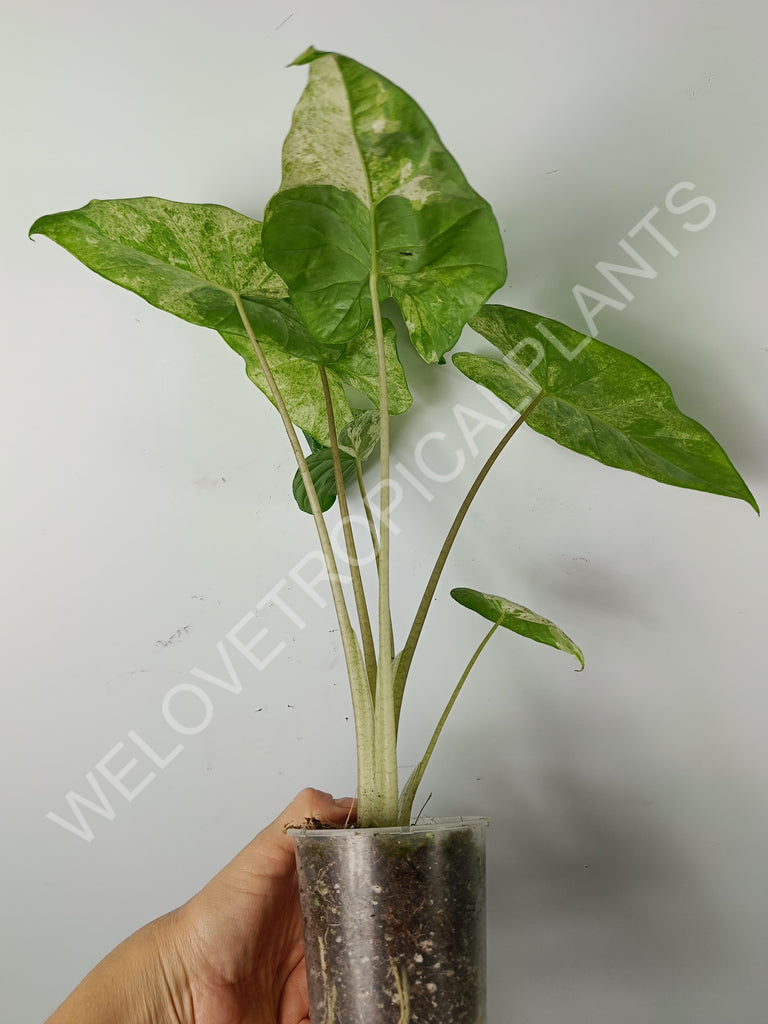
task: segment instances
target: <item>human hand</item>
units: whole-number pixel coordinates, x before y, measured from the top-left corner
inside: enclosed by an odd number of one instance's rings
[[[283,831],[285,824],[303,825],[305,818],[316,818],[342,826],[354,811],[351,798],[335,801],[329,794],[307,788],[235,858],[205,888],[178,912],[180,945],[194,1012],[188,1024],[308,1024],[309,1010],[294,843]]]
[[[308,996],[299,904],[294,841],[282,832],[285,825],[302,825],[305,818],[316,818],[340,826],[355,815],[353,799],[333,800],[330,794],[307,788],[189,902],[132,935],[97,966],[49,1020],[48,1024],[213,1024],[309,1024]]]

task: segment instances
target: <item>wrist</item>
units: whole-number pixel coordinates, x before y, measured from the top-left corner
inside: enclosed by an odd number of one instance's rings
[[[50,1018],[47,1024],[178,1024],[188,1024],[193,1021],[181,949],[177,912],[174,911],[150,923],[126,939],[96,966]]]

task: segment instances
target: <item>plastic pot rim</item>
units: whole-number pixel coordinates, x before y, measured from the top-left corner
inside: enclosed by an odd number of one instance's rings
[[[471,827],[488,827],[492,819],[482,816],[459,816],[461,817],[427,818],[414,824],[385,827],[347,828],[313,828],[288,827],[285,831],[286,835],[324,839],[354,841],[354,838],[382,834],[396,835],[400,834],[409,835],[451,830],[452,828]]]

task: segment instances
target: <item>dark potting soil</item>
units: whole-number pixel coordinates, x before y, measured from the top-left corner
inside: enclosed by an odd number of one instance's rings
[[[485,1019],[485,949],[484,850],[471,826],[441,832],[385,833],[364,837],[365,829],[348,834],[343,841],[305,834],[300,841],[299,871],[304,918],[306,959],[313,1024],[481,1024]]]

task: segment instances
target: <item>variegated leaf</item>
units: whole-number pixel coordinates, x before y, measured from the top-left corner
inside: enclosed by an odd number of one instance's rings
[[[554,623],[525,607],[498,596],[488,594],[469,588],[456,588],[451,591],[451,596],[460,604],[502,627],[541,643],[551,646],[574,656],[583,668],[584,658],[580,648]]]
[[[274,346],[262,342],[263,350],[294,423],[327,447],[330,441],[327,422],[325,399],[318,366],[293,357]],[[336,426],[339,431],[352,421],[354,414],[344,389],[345,383],[355,388],[377,405],[379,400],[378,369],[375,348],[371,343],[372,328],[368,328],[345,346],[342,356],[326,370],[333,403]],[[384,320],[385,352],[388,380],[388,399],[390,415],[402,413],[410,407],[412,400],[396,350],[394,326],[388,321]],[[249,377],[272,402],[270,389],[253,350],[246,340],[233,335],[224,335],[225,341],[243,357]]]
[[[283,152],[283,177],[279,193],[269,203],[265,219],[264,244],[268,261],[289,284],[294,303],[313,334],[330,342],[353,338],[370,322],[372,285],[381,299],[390,294],[399,302],[414,345],[426,362],[438,361],[455,344],[466,321],[505,280],[506,267],[499,230],[489,205],[471,188],[424,113],[408,95],[384,77],[346,57],[310,49],[293,63],[311,65],[309,82],[297,106]]]
[[[680,412],[669,386],[656,372],[636,358],[601,341],[591,339],[559,322],[531,313],[498,305],[487,305],[471,322],[471,326],[495,345],[505,357],[504,362],[477,355],[457,352],[452,361],[466,376],[484,386],[518,410],[538,393],[541,399],[525,421],[534,429],[571,449],[610,466],[624,469],[669,484],[743,499],[759,511],[753,495],[721,446],[700,423]]]
[[[368,410],[355,414],[355,418],[339,433],[338,442],[342,476],[345,481],[355,477],[357,468],[373,454],[380,438],[380,423],[378,410]],[[313,450],[306,459],[322,510],[326,511],[331,508],[337,498],[337,490],[331,449],[317,444],[316,438],[310,438],[310,444]],[[297,471],[293,481],[293,495],[301,510],[311,514],[311,506],[301,475]]]
[[[331,449],[323,447],[307,456],[307,464],[317,495],[321,510],[326,513],[334,504],[337,496],[334,467]],[[309,498],[299,471],[294,474],[292,487],[293,495],[300,510],[308,514],[312,514]],[[345,452],[340,452],[340,461],[343,479],[347,480],[354,476],[356,471],[356,459]]]
[[[118,200],[94,200],[79,209],[41,217],[33,224],[29,234],[43,234],[55,241],[96,273],[144,298],[148,302],[187,321],[242,338],[248,337],[235,302],[238,295],[257,337],[299,358],[325,364],[338,360],[343,348],[314,339],[287,299],[288,292],[282,279],[264,262],[260,223],[223,206],[179,203],[152,197]]]
[[[362,463],[370,457],[379,441],[381,430],[380,417],[377,410],[367,410],[359,413],[342,431],[339,436],[339,446],[341,450],[347,453]]]

